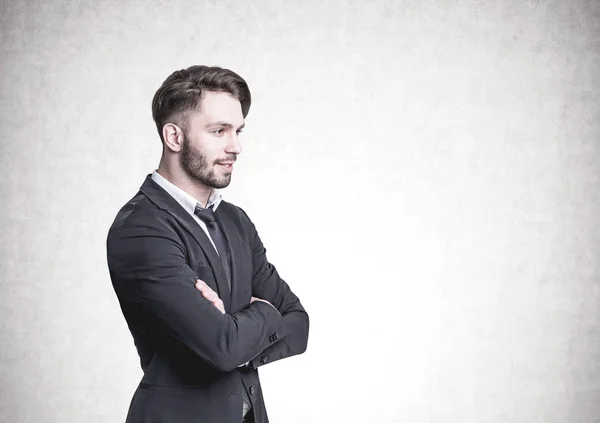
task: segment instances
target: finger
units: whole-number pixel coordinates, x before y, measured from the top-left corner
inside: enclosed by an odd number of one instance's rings
[[[209,287],[206,283],[200,280],[197,280],[196,285],[195,283],[196,288],[200,291],[204,298],[212,302],[215,307],[219,306],[215,303],[220,300],[222,304],[222,302],[216,292]]]
[[[212,291],[202,290],[201,292],[204,297],[212,302],[213,301],[216,299],[218,299],[218,296]]]
[[[212,291],[210,289],[202,287],[197,287],[197,288],[204,296],[211,295]]]
[[[209,292],[214,292],[214,290],[209,286],[205,283],[203,282],[196,285],[201,289],[201,290]]]
[[[195,284],[196,288],[202,292],[214,292],[207,284],[202,281],[200,281]]]

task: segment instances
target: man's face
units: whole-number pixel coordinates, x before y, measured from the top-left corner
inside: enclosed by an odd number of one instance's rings
[[[244,120],[240,102],[228,93],[216,92],[206,92],[199,112],[194,113],[190,116],[188,130],[184,132],[184,141],[182,147],[180,159],[183,170],[190,176],[205,185],[212,188],[223,188],[229,185],[231,178],[233,164],[242,150],[238,137],[244,125]]]

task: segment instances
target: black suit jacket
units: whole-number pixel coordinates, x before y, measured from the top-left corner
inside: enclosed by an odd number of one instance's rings
[[[183,207],[148,176],[136,196],[121,209],[108,233],[107,244],[108,265],[113,285],[139,354],[144,375],[131,401],[127,423],[187,423],[240,423],[242,410],[242,390],[245,386],[253,407],[246,419],[260,423],[268,422],[257,370],[261,365],[304,352],[307,345],[309,325],[308,316],[297,297],[266,258],[266,252],[253,224],[243,210],[222,200],[215,214],[223,229],[231,250],[232,278],[230,291],[221,262],[205,232]],[[203,280],[223,299],[226,315],[220,312],[193,286],[198,278]],[[275,306],[258,301],[250,303],[251,296],[265,299]],[[237,367],[249,361],[249,366]]]

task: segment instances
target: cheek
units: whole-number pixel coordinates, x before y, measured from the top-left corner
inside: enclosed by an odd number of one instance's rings
[[[204,165],[208,167],[213,167],[218,160],[220,156],[214,152],[209,150],[203,150],[201,155]]]
[[[194,144],[194,149],[205,158],[207,162],[211,164],[220,157],[220,152],[221,140],[217,138],[209,136],[205,136],[197,138]]]
[[[213,162],[223,157],[226,144],[224,137],[216,137],[204,144],[202,149],[203,153],[209,162]]]
[[[220,149],[214,147],[216,146],[211,146],[211,148],[208,148],[204,149],[204,156],[205,156],[208,163],[212,164],[223,156]]]

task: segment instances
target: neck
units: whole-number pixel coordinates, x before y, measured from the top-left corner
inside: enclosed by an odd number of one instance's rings
[[[162,159],[156,172],[158,173],[167,180],[193,197],[200,202],[202,206],[206,206],[212,192],[212,188],[193,178],[186,174],[183,170],[178,168],[176,169],[172,168],[165,164]]]

